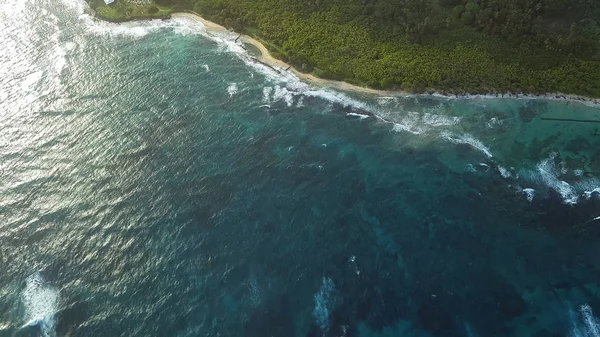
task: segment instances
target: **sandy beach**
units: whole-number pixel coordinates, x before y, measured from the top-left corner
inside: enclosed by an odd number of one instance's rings
[[[274,68],[279,68],[281,72],[286,69],[305,82],[318,86],[331,88],[348,91],[360,92],[378,95],[408,95],[409,93],[397,90],[394,91],[378,90],[370,88],[357,86],[346,82],[319,78],[311,74],[301,72],[289,64],[281,60],[274,58],[263,44],[255,39],[247,35],[241,34],[239,40],[244,43],[252,45],[260,51],[260,55],[256,55],[257,60]],[[228,32],[229,30],[218,24],[205,19],[196,14],[190,13],[174,13],[171,17],[178,18],[176,17],[185,18],[199,22],[203,24],[208,32]]]
[[[346,82],[319,78],[311,74],[301,72],[289,64],[273,57],[265,46],[259,41],[245,34],[240,34],[239,40],[244,43],[252,45],[260,51],[260,55],[254,56],[258,61],[270,66],[279,71],[289,71],[302,80],[312,85],[346,91],[365,93],[378,96],[397,96],[418,95],[400,90],[381,90],[358,86]],[[536,94],[508,93],[501,93],[478,95],[480,94],[451,94],[436,92],[432,95],[450,98],[511,98],[534,99],[545,99],[583,102],[596,106],[600,106],[600,99],[597,99],[583,96],[558,93]],[[235,34],[237,33],[229,30],[223,26],[205,19],[197,14],[189,12],[181,12],[170,15],[174,18],[185,18],[202,23],[208,32],[213,32],[218,33],[229,32]]]

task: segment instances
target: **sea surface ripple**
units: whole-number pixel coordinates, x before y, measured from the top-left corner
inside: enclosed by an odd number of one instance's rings
[[[0,0],[0,321],[0,336],[363,336],[599,336],[600,284],[600,135],[597,123],[564,122],[556,119],[600,120],[600,109],[577,102],[485,98],[455,99],[427,96],[376,97],[313,87],[288,74],[256,64],[231,33],[209,34],[198,22],[182,19],[115,24],[98,21],[81,0]]]

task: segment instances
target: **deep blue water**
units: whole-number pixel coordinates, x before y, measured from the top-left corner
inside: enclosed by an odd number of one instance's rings
[[[95,21],[82,1],[49,1],[0,0],[0,305],[0,336],[381,336],[556,336],[575,337],[600,336],[600,261],[600,124],[551,121],[542,118],[600,119],[600,108],[575,102],[482,98],[452,99],[423,96],[374,97],[313,87],[252,63],[231,35],[208,36],[199,24],[184,19],[116,25]]]

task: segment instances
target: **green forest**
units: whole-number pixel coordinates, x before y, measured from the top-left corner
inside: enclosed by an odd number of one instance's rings
[[[600,97],[600,1],[596,0],[149,0],[144,4],[134,4],[125,0],[119,0],[107,7],[102,0],[88,0],[99,16],[113,21],[150,17],[166,17],[173,11],[193,11],[212,21],[261,40],[275,56],[288,62],[300,70],[325,78],[342,80],[359,85],[385,89],[400,89],[413,92],[442,91],[450,93],[561,93]]]

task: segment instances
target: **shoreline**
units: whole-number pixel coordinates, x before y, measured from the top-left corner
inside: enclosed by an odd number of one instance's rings
[[[219,33],[232,33],[239,34],[238,39],[242,42],[253,46],[260,51],[260,55],[249,55],[252,59],[269,67],[279,73],[289,71],[298,78],[308,84],[337,90],[348,91],[379,96],[402,96],[406,97],[415,96],[431,96],[452,99],[486,99],[503,98],[526,99],[541,99],[557,101],[577,102],[590,105],[594,107],[600,107],[600,98],[595,98],[578,95],[558,93],[535,94],[513,93],[464,94],[455,94],[435,91],[420,93],[412,93],[401,90],[388,90],[376,89],[354,85],[347,82],[320,78],[308,73],[301,72],[291,65],[281,60],[274,58],[265,46],[259,41],[248,35],[234,32],[217,23],[207,20],[200,15],[194,12],[189,11],[187,12],[176,12],[171,14],[171,18],[184,18],[201,23],[209,34],[212,32]]]
[[[235,33],[240,35],[239,40],[244,43],[252,45],[260,51],[260,55],[252,56],[255,60],[274,69],[279,72],[284,71],[289,71],[301,80],[310,84],[348,91],[352,91],[380,95],[411,95],[411,93],[399,90],[379,90],[355,85],[342,81],[330,80],[317,77],[309,73],[304,73],[299,71],[291,65],[281,60],[274,58],[267,49],[261,42],[246,34],[240,34],[229,30],[223,26],[208,20],[195,13],[185,12],[177,12],[170,15],[174,18],[185,18],[202,23],[205,27],[208,33],[213,32],[222,32]]]

